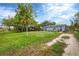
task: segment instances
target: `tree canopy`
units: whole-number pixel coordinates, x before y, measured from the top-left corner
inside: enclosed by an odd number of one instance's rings
[[[11,25],[15,27],[16,30],[20,30],[24,31],[24,29],[27,30],[28,29],[28,25],[36,25],[37,23],[34,19],[35,14],[34,13],[33,9],[32,8],[32,4],[28,3],[29,4],[23,3],[19,3],[21,4],[17,4],[16,15],[12,18],[4,19],[3,22],[4,25],[11,26]]]
[[[71,20],[71,28],[74,30],[79,30],[79,12],[77,12],[74,16],[73,20]]]
[[[55,22],[51,22],[47,20],[43,22],[39,25],[43,26],[50,25],[55,25],[56,23]]]

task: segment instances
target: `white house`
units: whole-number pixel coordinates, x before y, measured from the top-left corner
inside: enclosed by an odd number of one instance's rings
[[[9,27],[4,25],[0,25],[0,29],[9,29]],[[15,28],[12,26],[10,26],[11,31],[13,29]]]
[[[65,25],[46,25],[48,26],[44,26],[41,28],[45,31],[66,31],[67,26]]]

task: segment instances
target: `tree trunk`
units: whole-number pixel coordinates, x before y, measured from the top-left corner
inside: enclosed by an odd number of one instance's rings
[[[26,32],[28,32],[28,25],[24,26],[26,27]]]
[[[28,37],[28,25],[24,26],[26,27],[26,34]]]
[[[9,27],[8,29],[10,32],[10,26],[7,27]]]

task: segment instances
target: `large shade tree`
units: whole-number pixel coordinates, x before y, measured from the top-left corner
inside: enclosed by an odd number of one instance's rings
[[[32,8],[32,4],[27,3],[23,4],[25,3],[19,3],[21,4],[17,4],[16,14],[13,19],[12,17],[10,21],[10,19],[6,20],[8,19],[4,20],[4,22],[3,23],[8,26],[12,25],[12,27],[13,25],[16,31],[21,31],[19,32],[24,31],[28,31],[28,26],[31,25],[36,25],[37,23],[34,19],[35,15],[33,9]]]
[[[28,25],[32,25],[35,24],[34,15],[32,7],[32,5],[28,3],[29,4],[18,4],[18,7],[16,11],[17,12],[15,18],[16,22],[15,23],[19,28],[20,26],[20,30],[21,28],[24,32],[24,28],[27,32],[28,30]]]

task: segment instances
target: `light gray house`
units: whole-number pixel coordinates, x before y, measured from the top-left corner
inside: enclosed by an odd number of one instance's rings
[[[65,25],[46,25],[48,26],[44,26],[41,28],[45,31],[66,31],[67,26]]]
[[[0,24],[0,29],[9,29],[13,30],[15,28],[13,26],[7,27],[9,26],[1,25]]]

